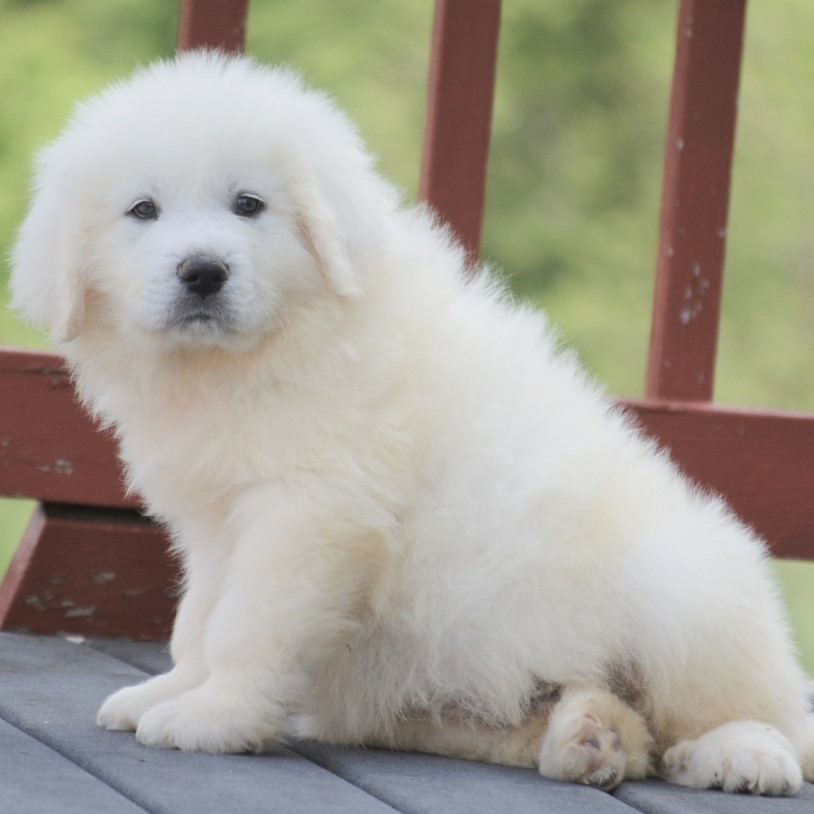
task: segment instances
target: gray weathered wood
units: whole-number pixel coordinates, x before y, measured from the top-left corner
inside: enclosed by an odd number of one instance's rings
[[[111,814],[141,814],[144,810],[87,772],[38,741],[0,719],[0,810],[5,814],[85,814],[96,811]]]
[[[513,768],[428,755],[331,747],[313,743],[300,743],[293,747],[300,753],[402,812],[413,814],[494,814],[498,812],[533,812],[537,814],[562,814],[569,811],[597,814],[633,814],[632,809],[603,792],[588,787],[550,781],[543,778],[534,770]]]
[[[272,811],[299,814],[346,812],[350,814],[386,814],[393,809],[289,750],[281,748],[262,755],[208,755],[142,748],[130,733],[102,731],[94,723],[96,709],[107,693],[145,677],[142,672],[91,648],[56,639],[0,634],[0,717],[63,756],[148,811],[196,814]],[[32,787],[40,781],[33,776],[29,779]],[[102,806],[94,811],[108,813]]]
[[[168,671],[172,666],[172,661],[168,651],[168,645],[160,642],[145,642],[122,639],[91,639],[87,641],[87,645],[101,652],[105,653],[150,675],[154,675]]]
[[[616,797],[638,810],[647,814],[810,814],[814,811],[814,786],[806,783],[801,794],[794,798],[777,798],[759,797],[746,794],[727,794],[717,791],[696,790],[672,785],[654,780],[644,782],[624,783],[615,793]]]
[[[203,755],[142,748],[131,734],[100,731],[93,723],[97,707],[108,692],[170,667],[165,645],[121,640],[91,640],[78,645],[60,639],[0,633],[0,812],[12,814],[74,814],[155,812],[209,814],[225,811],[269,811],[302,814],[325,812],[443,814],[502,812],[629,814],[637,811],[649,814],[813,814],[814,786],[808,784],[798,798],[771,799],[687,789],[656,781],[625,783],[611,796],[586,787],[544,781],[535,772],[425,755],[336,747],[300,742],[259,755]]]

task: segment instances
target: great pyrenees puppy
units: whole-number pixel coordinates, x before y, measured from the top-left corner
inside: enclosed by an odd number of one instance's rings
[[[144,745],[213,752],[255,750],[291,730],[328,742],[424,751],[539,769],[544,776],[611,789],[622,780],[657,775],[691,786],[778,795],[796,793],[814,774],[814,721],[762,543],[715,498],[695,490],[589,381],[572,355],[560,351],[542,315],[514,303],[486,271],[468,274],[463,250],[424,209],[402,209],[394,189],[378,175],[354,128],[324,95],[308,90],[290,73],[206,52],[154,65],[81,106],[63,134],[39,156],[34,199],[14,253],[13,289],[16,306],[62,345],[84,402],[117,433],[131,486],[172,533],[186,577],[173,635],[171,672],[111,695],[98,712],[101,727],[133,731]]]

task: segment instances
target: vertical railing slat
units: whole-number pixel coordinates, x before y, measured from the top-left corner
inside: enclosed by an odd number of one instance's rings
[[[450,226],[466,247],[471,261],[476,261],[479,253],[483,217],[501,5],[500,0],[437,0],[434,24],[420,193],[421,198],[429,203]]]
[[[242,53],[245,47],[246,29],[249,0],[183,0],[181,10],[177,43],[179,50],[188,50],[205,47],[214,48],[233,53]]]
[[[660,238],[656,277],[647,389],[648,398],[707,401],[712,398],[718,332],[728,210],[746,0],[680,0],[676,56],[665,159]]]

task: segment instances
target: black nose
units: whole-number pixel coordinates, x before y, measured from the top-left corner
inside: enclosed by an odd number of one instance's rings
[[[190,292],[198,295],[202,299],[218,292],[229,277],[229,267],[222,261],[214,257],[202,256],[193,256],[184,260],[178,265],[177,272],[179,278]]]

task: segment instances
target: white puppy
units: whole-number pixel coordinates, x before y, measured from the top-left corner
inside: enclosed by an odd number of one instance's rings
[[[173,671],[110,696],[98,715],[102,727],[133,730],[143,744],[216,752],[253,749],[284,734],[287,720],[296,714],[309,735],[325,741],[413,749],[538,768],[543,775],[611,788],[623,779],[659,774],[684,785],[793,795],[814,772],[814,725],[762,544],[715,499],[695,491],[586,379],[574,357],[559,352],[541,315],[515,305],[485,271],[470,279],[460,247],[423,210],[400,210],[395,192],[376,172],[353,127],[323,95],[306,90],[292,74],[203,53],[156,65],[81,106],[64,134],[40,156],[34,202],[16,245],[13,284],[16,306],[62,343],[83,399],[118,435],[132,486],[172,532],[187,578],[172,638]]]

